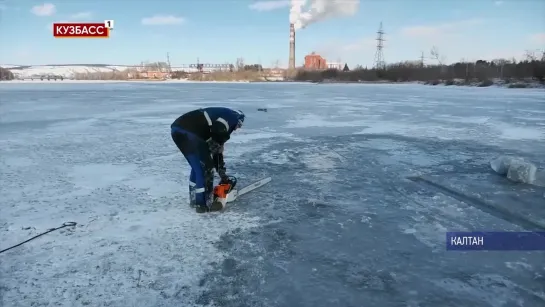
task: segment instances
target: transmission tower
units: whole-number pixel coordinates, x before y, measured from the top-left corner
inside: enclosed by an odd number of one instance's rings
[[[377,33],[377,44],[375,57],[374,62],[374,68],[379,69],[384,69],[385,67],[385,63],[384,59],[383,50],[384,47],[383,42],[385,41],[384,36],[383,27],[381,21],[379,29]]]
[[[424,57],[425,59],[424,55],[424,52],[423,51],[421,52],[420,63],[421,67],[424,67]]]

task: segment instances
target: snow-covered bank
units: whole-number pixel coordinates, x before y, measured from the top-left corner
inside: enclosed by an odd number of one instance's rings
[[[185,79],[179,79],[157,80],[94,80],[73,80],[69,79],[59,80],[61,79],[53,80],[34,80],[27,79],[23,80],[13,80],[2,82],[0,84],[13,84],[36,83],[54,84],[73,83],[78,83],[83,84],[88,83],[93,84],[97,84],[105,83],[109,84],[118,83],[153,83],[151,84],[160,83],[248,83],[248,81],[196,81]]]
[[[376,85],[384,84],[407,85],[415,84],[437,86],[448,86],[471,87],[494,87],[522,89],[526,88],[531,89],[545,89],[545,83],[541,83],[533,80],[502,80],[498,79],[496,80],[474,81],[468,81],[461,79],[456,79],[452,80],[443,80],[421,81],[400,81],[398,82],[385,80],[375,81],[346,81],[326,80],[318,82],[312,81],[299,81],[302,82],[321,84],[354,84],[367,85],[371,84]]]
[[[136,77],[137,73],[134,72],[145,70],[141,67],[135,66],[121,66],[99,65],[50,65],[24,66],[4,65],[0,64],[0,66],[10,71],[18,82],[55,82],[71,80],[79,79],[78,82],[82,81],[95,83],[100,82],[139,82],[146,81],[181,82],[188,82],[188,80],[149,80],[131,79]],[[229,79],[229,81],[199,80],[194,80],[201,82],[220,82],[241,83],[250,82],[241,77],[238,81],[230,81],[238,78],[234,77]],[[278,81],[282,79],[276,77],[271,77],[263,80]],[[206,79],[217,79],[205,74]],[[80,79],[93,79],[91,80],[82,80]]]
[[[133,83],[250,83],[250,81],[203,81],[184,79],[151,80],[143,79],[121,80],[91,80],[55,79],[46,80],[36,79],[15,79],[17,80],[12,80],[0,82],[0,84],[14,84],[35,83],[52,84],[67,83],[94,84]],[[416,84],[439,86],[454,86],[477,87],[492,87],[515,88],[522,89],[526,88],[531,89],[545,89],[545,85],[537,82],[515,82],[511,83],[499,82],[487,85],[482,85],[476,82],[467,84],[459,82],[453,84],[447,81],[445,82],[372,82],[324,82],[324,84],[400,84],[409,84],[407,85]],[[278,80],[264,80],[257,83],[309,83],[307,82],[294,82]]]
[[[0,67],[3,67],[9,70],[19,79],[39,78],[41,76],[61,76],[64,78],[72,78],[75,74],[82,73],[96,73],[98,72],[103,73],[121,71],[127,70],[130,67],[124,66],[101,66],[73,65],[29,66],[30,67],[7,65],[0,65]]]

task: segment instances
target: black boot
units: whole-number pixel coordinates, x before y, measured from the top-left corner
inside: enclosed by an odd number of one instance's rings
[[[196,208],[196,212],[199,213],[216,212],[221,211],[223,210],[223,206],[221,202],[217,201],[215,201],[209,206],[211,207],[205,206],[197,206]]]
[[[208,207],[204,205],[200,205],[202,206],[196,206],[196,213],[205,213],[210,211]]]
[[[210,207],[210,209],[209,207],[210,212],[215,212],[223,210],[223,206],[221,202],[217,201],[214,201]]]
[[[202,213],[211,212],[210,207],[212,207],[212,203],[213,195],[211,192],[210,195],[204,194],[208,196],[205,197],[206,203],[204,204],[198,204],[196,207],[196,212],[198,213]]]

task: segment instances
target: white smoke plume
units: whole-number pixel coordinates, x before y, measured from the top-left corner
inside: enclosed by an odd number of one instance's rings
[[[296,31],[304,28],[311,24],[330,18],[354,15],[358,11],[360,0],[309,0],[311,1],[303,0],[291,0],[290,19],[290,23],[293,23]],[[307,1],[309,6],[307,10],[303,11],[304,7],[307,5]]]

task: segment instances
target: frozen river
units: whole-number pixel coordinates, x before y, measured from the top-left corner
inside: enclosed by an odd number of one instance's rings
[[[386,307],[395,306],[418,307],[545,307],[545,252],[453,252],[445,250],[445,231],[517,231],[545,229],[545,188],[512,183],[490,171],[489,160],[509,153],[526,158],[542,169],[545,165],[545,90],[487,88],[435,87],[412,85],[207,84],[112,83],[108,84],[0,84],[0,200],[0,250],[68,221],[78,222],[77,227],[67,227],[0,254],[0,301],[2,306],[209,306]],[[188,165],[170,138],[170,123],[179,115],[194,108],[223,105],[245,111],[246,125],[234,134],[226,147],[227,172],[238,177],[241,187],[264,176],[272,176],[272,183],[241,198],[224,213],[197,215],[187,204]]]

